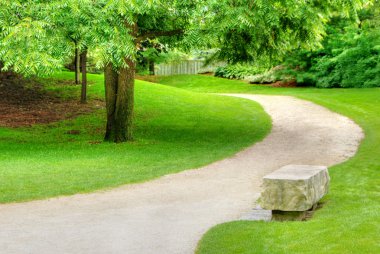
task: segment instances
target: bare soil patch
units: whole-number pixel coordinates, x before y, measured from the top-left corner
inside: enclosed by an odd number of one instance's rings
[[[103,107],[104,103],[98,100],[92,100],[85,104],[80,104],[79,100],[69,99],[69,100],[61,98],[56,93],[45,90],[43,86],[37,81],[33,79],[26,80],[21,77],[13,75],[8,75],[0,78],[0,127],[22,127],[31,126],[35,124],[45,124],[67,119],[71,119],[80,115],[90,113],[98,108]],[[65,83],[64,85],[70,85]]]

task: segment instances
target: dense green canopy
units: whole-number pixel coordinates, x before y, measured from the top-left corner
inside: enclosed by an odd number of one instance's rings
[[[5,67],[24,74],[46,74],[59,67],[73,54],[72,41],[78,41],[80,47],[95,45],[104,63],[111,61],[116,66],[123,66],[125,57],[134,58],[136,51],[135,43],[145,38],[166,37],[165,43],[172,42],[168,37],[176,36],[175,42],[178,42],[178,35],[185,39],[182,46],[191,47],[210,47],[219,49],[215,57],[231,62],[252,61],[261,57],[274,57],[284,54],[294,47],[302,46],[308,48],[318,46],[325,32],[325,24],[333,11],[340,11],[344,15],[352,14],[368,1],[362,0],[311,1],[289,0],[285,1],[271,0],[199,0],[195,1],[121,0],[56,0],[52,1],[36,0],[20,0],[14,1],[0,0],[0,58]]]
[[[260,58],[265,58],[269,60],[285,54],[295,48],[301,47],[309,49],[319,47],[322,39],[325,34],[325,25],[332,13],[339,11],[341,15],[346,16],[350,15],[355,17],[356,11],[361,8],[367,1],[356,0],[350,1],[345,0],[327,1],[310,1],[288,0],[284,1],[272,0],[253,0],[221,1],[216,0],[212,1],[207,1],[207,6],[201,14],[202,22],[202,26],[201,35],[196,34],[196,36],[207,37],[205,44],[219,49],[213,57],[219,60],[225,60],[230,63],[247,62],[252,62]]]
[[[163,43],[187,48],[217,48],[214,58],[225,60],[230,63],[249,62],[265,58],[270,60],[287,52],[292,49],[301,47],[310,48],[319,46],[325,31],[325,25],[333,12],[339,12],[343,15],[355,17],[356,11],[371,0],[330,0],[326,1],[314,0],[196,0],[192,1],[180,0],[61,0],[18,0],[12,1],[0,0],[0,63],[7,69],[26,75],[45,75],[64,65],[73,55],[73,49],[97,52],[100,63],[105,69],[107,117],[106,140],[121,142],[132,140],[132,124],[134,105],[134,77],[136,65],[136,56],[141,43],[145,40],[159,38]],[[82,67],[86,65],[82,60]]]

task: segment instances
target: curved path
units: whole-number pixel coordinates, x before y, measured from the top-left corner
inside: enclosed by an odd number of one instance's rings
[[[81,253],[163,254],[180,254],[193,253],[199,238],[211,227],[217,224],[239,218],[243,214],[252,209],[255,201],[259,195],[262,176],[287,164],[314,164],[333,165],[343,161],[354,154],[363,135],[361,129],[349,119],[310,102],[284,96],[240,95],[230,95],[254,100],[260,103],[271,116],[273,120],[273,131],[261,142],[229,158],[201,168],[167,176],[145,183],[125,186],[108,191],[16,204],[0,205],[0,252],[5,254],[16,253],[40,254]]]

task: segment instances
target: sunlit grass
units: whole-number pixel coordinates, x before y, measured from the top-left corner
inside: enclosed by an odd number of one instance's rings
[[[242,221],[228,223],[217,226],[209,231],[199,243],[198,254],[206,254],[217,253],[230,254],[244,253],[248,254],[259,253],[285,253],[303,253],[334,253],[338,254],[347,253],[380,253],[380,201],[380,93],[380,89],[326,89],[304,88],[275,88],[251,85],[236,81],[204,76],[172,76],[159,79],[161,83],[196,91],[211,92],[234,92],[274,94],[286,94],[313,101],[328,108],[351,118],[363,128],[366,136],[356,156],[347,162],[330,168],[330,174],[332,179],[330,192],[324,199],[324,207],[316,212],[312,220],[305,222],[269,222],[271,223]]]
[[[120,144],[102,142],[105,128],[105,109],[73,119],[46,125],[39,125],[29,128],[0,128],[0,203],[30,200],[97,190],[129,183],[145,181],[167,174],[198,167],[229,156],[263,138],[270,130],[270,119],[258,104],[251,101],[214,95],[201,94],[161,85],[140,81],[136,83],[136,105],[134,134],[135,142]],[[48,79],[43,81],[47,89],[57,92],[64,98],[79,98],[79,86],[63,85],[55,80]],[[89,75],[90,85],[88,89],[90,99],[103,98],[104,94],[103,75]],[[74,77],[73,73],[64,72],[55,74],[55,79],[68,80]],[[66,134],[70,130],[80,131],[79,135]]]

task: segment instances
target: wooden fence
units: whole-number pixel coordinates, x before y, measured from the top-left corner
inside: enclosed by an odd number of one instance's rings
[[[202,60],[186,60],[177,63],[161,64],[156,65],[155,68],[155,75],[164,75],[162,76],[168,75],[189,74],[194,74],[210,72],[214,72],[215,70],[218,66],[222,66],[224,64],[214,64],[206,66],[204,66],[204,61]]]

